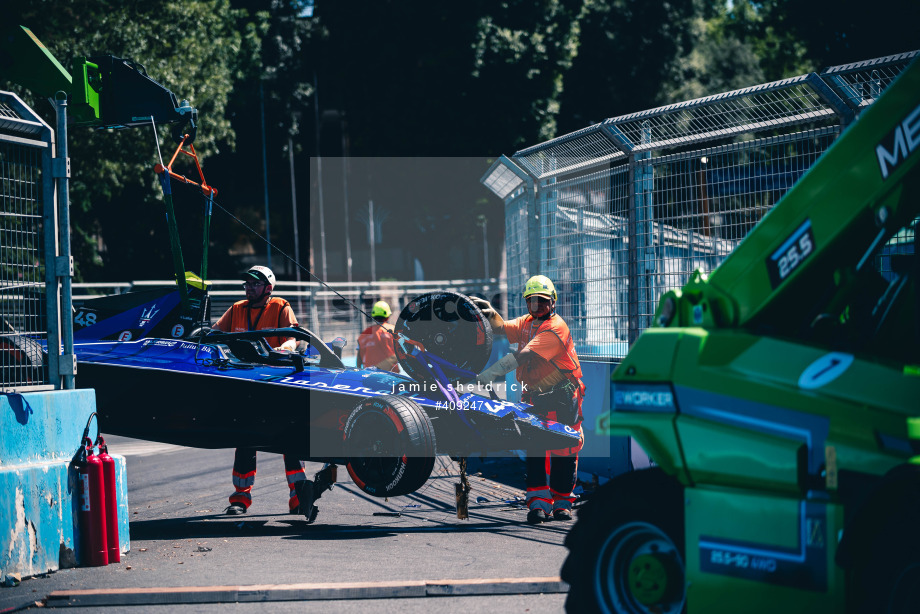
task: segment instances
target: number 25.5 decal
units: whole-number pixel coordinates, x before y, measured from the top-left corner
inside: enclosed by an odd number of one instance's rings
[[[767,267],[769,274],[772,288],[776,288],[798,268],[815,250],[815,243],[810,220],[806,220],[767,260]]]

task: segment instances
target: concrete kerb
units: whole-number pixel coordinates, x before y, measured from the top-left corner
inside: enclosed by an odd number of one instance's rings
[[[568,592],[568,585],[556,577],[533,577],[527,578],[474,579],[423,581],[399,581],[291,584],[281,585],[256,585],[193,587],[175,587],[69,590],[51,592],[44,603],[50,607],[128,606],[205,603],[241,603],[248,602],[386,599],[416,597],[445,597],[517,594],[547,594]]]

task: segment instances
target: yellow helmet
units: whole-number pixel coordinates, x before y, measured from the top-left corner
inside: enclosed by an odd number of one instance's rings
[[[537,275],[532,277],[526,282],[523,294],[523,298],[527,298],[533,295],[538,295],[545,296],[553,300],[557,300],[557,294],[553,283],[548,277],[541,275]]]
[[[373,305],[372,310],[372,317],[382,317],[389,318],[392,312],[388,304],[384,301],[378,301]]]

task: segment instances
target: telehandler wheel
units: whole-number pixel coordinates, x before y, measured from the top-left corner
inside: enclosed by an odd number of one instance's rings
[[[845,541],[848,533],[861,532],[863,539],[850,555],[851,564],[848,570],[847,611],[852,613],[881,612],[888,614],[905,614],[917,612],[920,607],[920,526],[917,522],[920,515],[920,467],[913,465],[903,465],[891,471],[886,478],[886,485],[880,489],[875,503],[854,520],[862,525],[844,529]]]
[[[567,612],[597,612],[623,614],[679,614],[684,611],[686,600],[686,575],[684,559],[683,487],[658,468],[627,473],[609,482],[578,511],[578,519],[564,542],[570,551],[561,571],[561,578],[571,586],[565,603]]]
[[[392,497],[411,493],[423,486],[430,476],[434,466],[436,453],[435,433],[430,419],[425,411],[412,400],[398,396],[387,395],[365,399],[350,413],[344,429],[345,453],[349,460],[347,469],[355,484],[364,492],[377,497]]]

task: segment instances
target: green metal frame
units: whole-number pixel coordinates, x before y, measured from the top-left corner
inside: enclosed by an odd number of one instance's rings
[[[918,297],[917,271],[883,277],[873,268],[880,249],[919,229],[920,205],[920,65],[916,61],[841,136],[708,279],[698,273],[682,288],[662,295],[652,327],[641,335],[612,377],[612,410],[598,421],[598,431],[633,437],[662,469],[679,480],[685,489],[684,523],[688,612],[844,611],[847,597],[847,572],[834,562],[849,511],[863,501],[847,495],[852,480],[881,481],[887,472],[912,460],[920,427],[920,375],[916,317]]]
[[[104,117],[102,106],[102,93],[105,88],[126,89],[118,80],[126,76],[139,79],[134,85],[143,84],[143,90],[138,93],[138,98],[122,94],[119,98],[141,117],[132,117],[128,125],[145,125],[154,121],[165,123],[191,120],[191,136],[186,135],[182,142],[190,145],[194,138],[196,111],[183,102],[183,107],[163,106],[163,100],[176,98],[166,88],[144,75],[140,76],[130,67],[121,66],[122,77],[103,72],[98,64],[85,57],[75,57],[72,62],[73,74],[69,73],[31,31],[25,26],[4,27],[0,37],[0,57],[6,56],[8,67],[6,77],[41,95],[53,97],[60,91],[69,98],[67,105],[71,119],[79,125],[102,127],[126,124]],[[161,177],[176,280],[179,287],[183,314],[190,317],[197,308],[189,294],[187,279],[196,280],[194,286],[206,291],[206,279],[210,221],[214,190],[209,187],[204,229],[201,278],[185,270],[168,174],[162,172]],[[110,104],[109,114],[124,114],[124,110]],[[103,60],[112,63],[118,58],[100,56]],[[59,147],[67,147],[65,134]],[[151,117],[142,117],[146,112]]]

